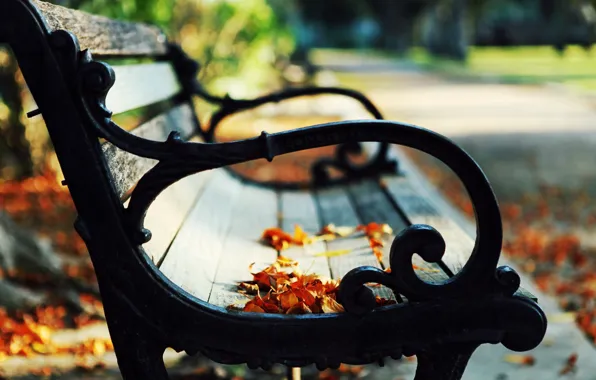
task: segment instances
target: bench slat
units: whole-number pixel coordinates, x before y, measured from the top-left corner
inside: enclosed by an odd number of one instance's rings
[[[317,207],[314,198],[311,193],[304,191],[284,191],[279,194],[280,200],[281,221],[280,226],[284,231],[292,232],[296,224],[301,226],[306,233],[313,234],[318,233],[321,229],[317,211]],[[324,253],[327,249],[327,245],[323,242],[317,242],[303,247],[295,246],[281,252],[282,255],[298,261],[302,270],[309,273],[315,273],[327,278],[331,278],[328,261],[326,257],[322,256],[317,257],[316,254]]]
[[[112,66],[115,72],[116,79],[106,98],[106,105],[109,110],[116,114],[142,107],[173,97],[181,91],[181,87],[171,63],[163,62],[156,62],[158,63],[137,64],[122,66]]]
[[[122,197],[135,185],[142,176],[156,164],[155,160],[139,157],[118,148],[109,142],[102,143],[102,148],[112,175],[118,196]],[[184,139],[193,135],[196,125],[193,112],[189,104],[181,104],[141,125],[130,132],[137,136],[156,141],[165,141],[171,131],[178,131]]]
[[[368,241],[366,237],[357,237],[353,238],[341,238],[328,242],[328,249],[331,251],[343,251],[348,249],[349,253],[330,257],[329,263],[333,278],[340,279],[351,270],[357,267],[364,266],[370,266],[381,268],[380,264],[370,248]],[[321,214],[321,218],[325,224],[334,224],[337,226],[349,226],[354,227],[362,223],[344,188],[332,188],[323,190],[317,191],[317,198]],[[372,287],[374,294],[387,299],[396,299],[391,290],[385,287]]]
[[[67,30],[73,33],[78,38],[81,49],[90,49],[95,56],[160,56],[167,54],[167,39],[159,28],[143,24],[108,19],[102,16],[92,15],[85,12],[74,10],[37,0],[30,0],[41,12],[51,30]]]
[[[239,210],[234,211],[235,206],[240,198],[243,186],[239,181],[233,178],[223,170],[216,170],[193,208],[174,239],[160,267],[161,271],[173,282],[189,293],[202,300],[207,301],[209,297],[219,261],[230,227]]]
[[[165,254],[175,236],[211,177],[212,172],[206,172],[193,175],[183,179],[172,185],[161,193],[152,204],[149,209],[145,218],[145,227],[149,229],[152,233],[152,239],[147,243],[143,245],[146,252],[152,259],[154,263],[159,263]]]
[[[277,225],[278,199],[275,191],[254,186],[246,185],[242,187],[241,199],[234,212],[231,226],[225,241],[221,258],[211,293],[209,297],[209,303],[223,307],[231,305],[243,305],[249,299],[238,292],[238,282],[253,280],[248,268],[251,263],[255,263],[254,270],[258,271],[274,262],[277,256],[276,250],[259,242],[259,238],[264,229]]]

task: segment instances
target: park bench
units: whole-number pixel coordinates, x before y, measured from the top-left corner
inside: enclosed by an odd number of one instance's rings
[[[36,103],[46,123],[79,217],[74,226],[87,244],[96,272],[108,324],[122,375],[127,380],[169,378],[161,358],[166,348],[201,354],[221,363],[246,363],[251,368],[269,368],[277,362],[294,368],[314,364],[321,369],[347,364],[383,363],[385,357],[418,356],[417,379],[460,379],[470,355],[482,343],[501,343],[511,350],[524,351],[537,347],[546,332],[546,318],[531,295],[519,288],[520,278],[510,267],[497,267],[501,249],[502,231],[499,209],[489,183],[473,159],[446,138],[420,127],[382,120],[341,121],[224,143],[214,142],[215,126],[228,115],[274,101],[310,94],[331,93],[356,98],[377,120],[381,116],[371,103],[357,92],[332,88],[293,89],[247,102],[208,95],[196,81],[198,66],[153,26],[112,20],[34,0],[4,0],[0,2],[0,42],[10,44]],[[237,282],[246,280],[250,263],[272,263],[280,253],[257,241],[265,228],[278,226],[288,231],[296,223],[312,234],[327,224],[354,226],[371,222],[389,223],[397,235],[387,253],[386,269],[376,260],[364,237],[353,237],[291,248],[282,253],[312,266],[312,272],[342,279],[337,296],[346,312],[300,315],[241,312],[227,307],[245,298],[237,292]],[[475,238],[464,230],[444,200],[390,143],[416,148],[439,158],[461,178],[473,203],[477,227]],[[337,156],[315,164],[311,183],[289,184],[259,183],[224,168],[230,165],[323,146],[337,146]],[[114,121],[111,115],[146,107],[149,119],[127,132]],[[201,127],[192,104],[196,96],[220,105],[207,128]],[[370,152],[370,160],[355,166],[347,156],[360,148]],[[375,294],[395,300],[395,304],[376,308]],[[347,249],[349,253],[329,258],[311,253]],[[342,176],[328,176],[332,169]],[[129,63],[142,57],[142,63]]]

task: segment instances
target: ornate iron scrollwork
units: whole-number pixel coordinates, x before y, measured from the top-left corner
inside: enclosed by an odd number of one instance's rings
[[[133,191],[126,212],[132,236],[139,245],[147,241],[151,235],[143,226],[144,217],[150,205],[160,193],[175,182],[194,173],[260,158],[270,159],[279,155],[314,148],[333,145],[348,147],[357,142],[378,142],[386,145],[390,143],[400,144],[421,150],[441,160],[459,176],[468,192],[474,207],[478,231],[475,246],[468,262],[458,274],[441,284],[429,284],[418,278],[411,265],[412,255],[417,253],[428,262],[437,262],[443,255],[445,244],[439,232],[426,225],[414,225],[401,232],[392,243],[390,260],[392,269],[391,275],[371,267],[356,268],[344,277],[339,292],[339,297],[349,312],[360,314],[370,310],[374,301],[364,285],[369,282],[378,282],[413,300],[466,297],[489,292],[512,294],[519,285],[519,278],[513,270],[505,267],[496,270],[502,242],[502,226],[497,202],[486,177],[471,157],[448,139],[434,132],[411,125],[381,120],[337,122],[272,134],[263,133],[260,137],[228,143],[197,143],[183,141],[175,132],[164,142],[151,141],[133,135],[120,128],[110,118],[111,114],[104,104],[105,96],[115,79],[109,65],[91,60],[89,53],[84,53],[79,68],[79,82],[85,105],[85,109],[100,135],[119,148],[140,156],[160,161],[142,177]]]

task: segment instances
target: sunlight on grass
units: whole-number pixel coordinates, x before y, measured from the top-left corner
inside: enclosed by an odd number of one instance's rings
[[[432,57],[422,48],[413,48],[408,57],[411,60],[425,68],[449,74],[471,78],[478,77],[487,77],[509,83],[544,83],[548,82],[561,83],[580,89],[589,90],[596,90],[596,49],[586,50],[578,46],[570,46],[562,56],[549,46],[539,47],[513,47],[509,48],[489,47],[475,47],[471,48],[468,61],[464,63]]]

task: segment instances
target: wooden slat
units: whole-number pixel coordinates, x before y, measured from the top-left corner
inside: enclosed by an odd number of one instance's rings
[[[116,190],[120,197],[124,196],[141,177],[156,164],[155,160],[139,157],[122,150],[108,142],[101,146],[112,174]],[[184,104],[173,108],[169,111],[158,116],[136,128],[131,133],[137,136],[156,141],[165,141],[171,131],[178,131],[183,138],[188,138],[194,133],[195,123],[194,116],[190,105]]]
[[[396,234],[406,227],[408,224],[398,213],[396,209],[389,199],[380,187],[378,183],[374,181],[363,181],[349,186],[349,192],[355,204],[356,209],[363,223],[368,223],[373,222],[389,224]]]
[[[209,180],[211,176],[211,172],[201,173],[182,179],[165,190],[160,194],[150,207],[145,218],[145,228],[148,228],[152,233],[152,239],[147,243],[143,245],[146,253],[153,259],[154,263],[158,263],[162,258],[180,227],[201,194],[204,186]]]
[[[106,107],[115,114],[149,105],[172,97],[181,91],[181,87],[179,83],[175,72],[171,64],[166,62],[156,62],[158,63],[141,64],[137,64],[122,66],[113,66],[116,79],[106,98]]]
[[[249,299],[238,292],[238,282],[253,280],[248,268],[253,261],[255,270],[259,270],[275,261],[278,251],[259,242],[263,229],[277,225],[278,198],[274,191],[247,185],[242,187],[241,198],[233,212],[232,224],[226,237],[215,280],[209,299],[209,303],[223,307],[234,305],[241,306]]]
[[[341,238],[328,242],[328,250],[333,252],[344,251],[349,251],[349,253],[329,257],[329,264],[333,278],[340,279],[351,270],[357,267],[364,266],[371,266],[381,268],[380,264],[374,255],[370,247],[366,237],[362,237],[345,238]],[[317,191],[317,199],[319,206],[322,220],[324,224],[334,224],[337,226],[349,226],[354,227],[362,223],[361,222],[347,193],[344,188],[334,188]],[[373,287],[373,292],[378,296],[389,299],[396,299],[391,291],[385,287]]]
[[[101,16],[92,15],[85,12],[74,10],[37,0],[30,0],[42,13],[51,31],[64,30],[72,32],[78,39],[81,49],[90,49],[95,56],[158,56],[167,54],[167,39],[159,28],[143,24],[114,20]]]
[[[279,194],[280,200],[281,221],[280,226],[284,231],[293,231],[295,225],[300,225],[308,234],[317,234],[321,229],[315,200],[313,196],[310,192],[302,191],[284,191]],[[282,255],[298,261],[302,270],[309,273],[315,273],[324,277],[331,278],[327,257],[315,255],[323,253],[327,250],[327,246],[323,241],[301,247],[295,246],[281,252]]]
[[[189,214],[172,243],[160,267],[161,271],[173,282],[189,293],[202,300],[208,300],[218,265],[229,230],[234,218],[238,216],[239,210],[232,212],[241,196],[243,185],[223,170],[217,170],[212,174],[213,178],[208,182],[202,194]]]

